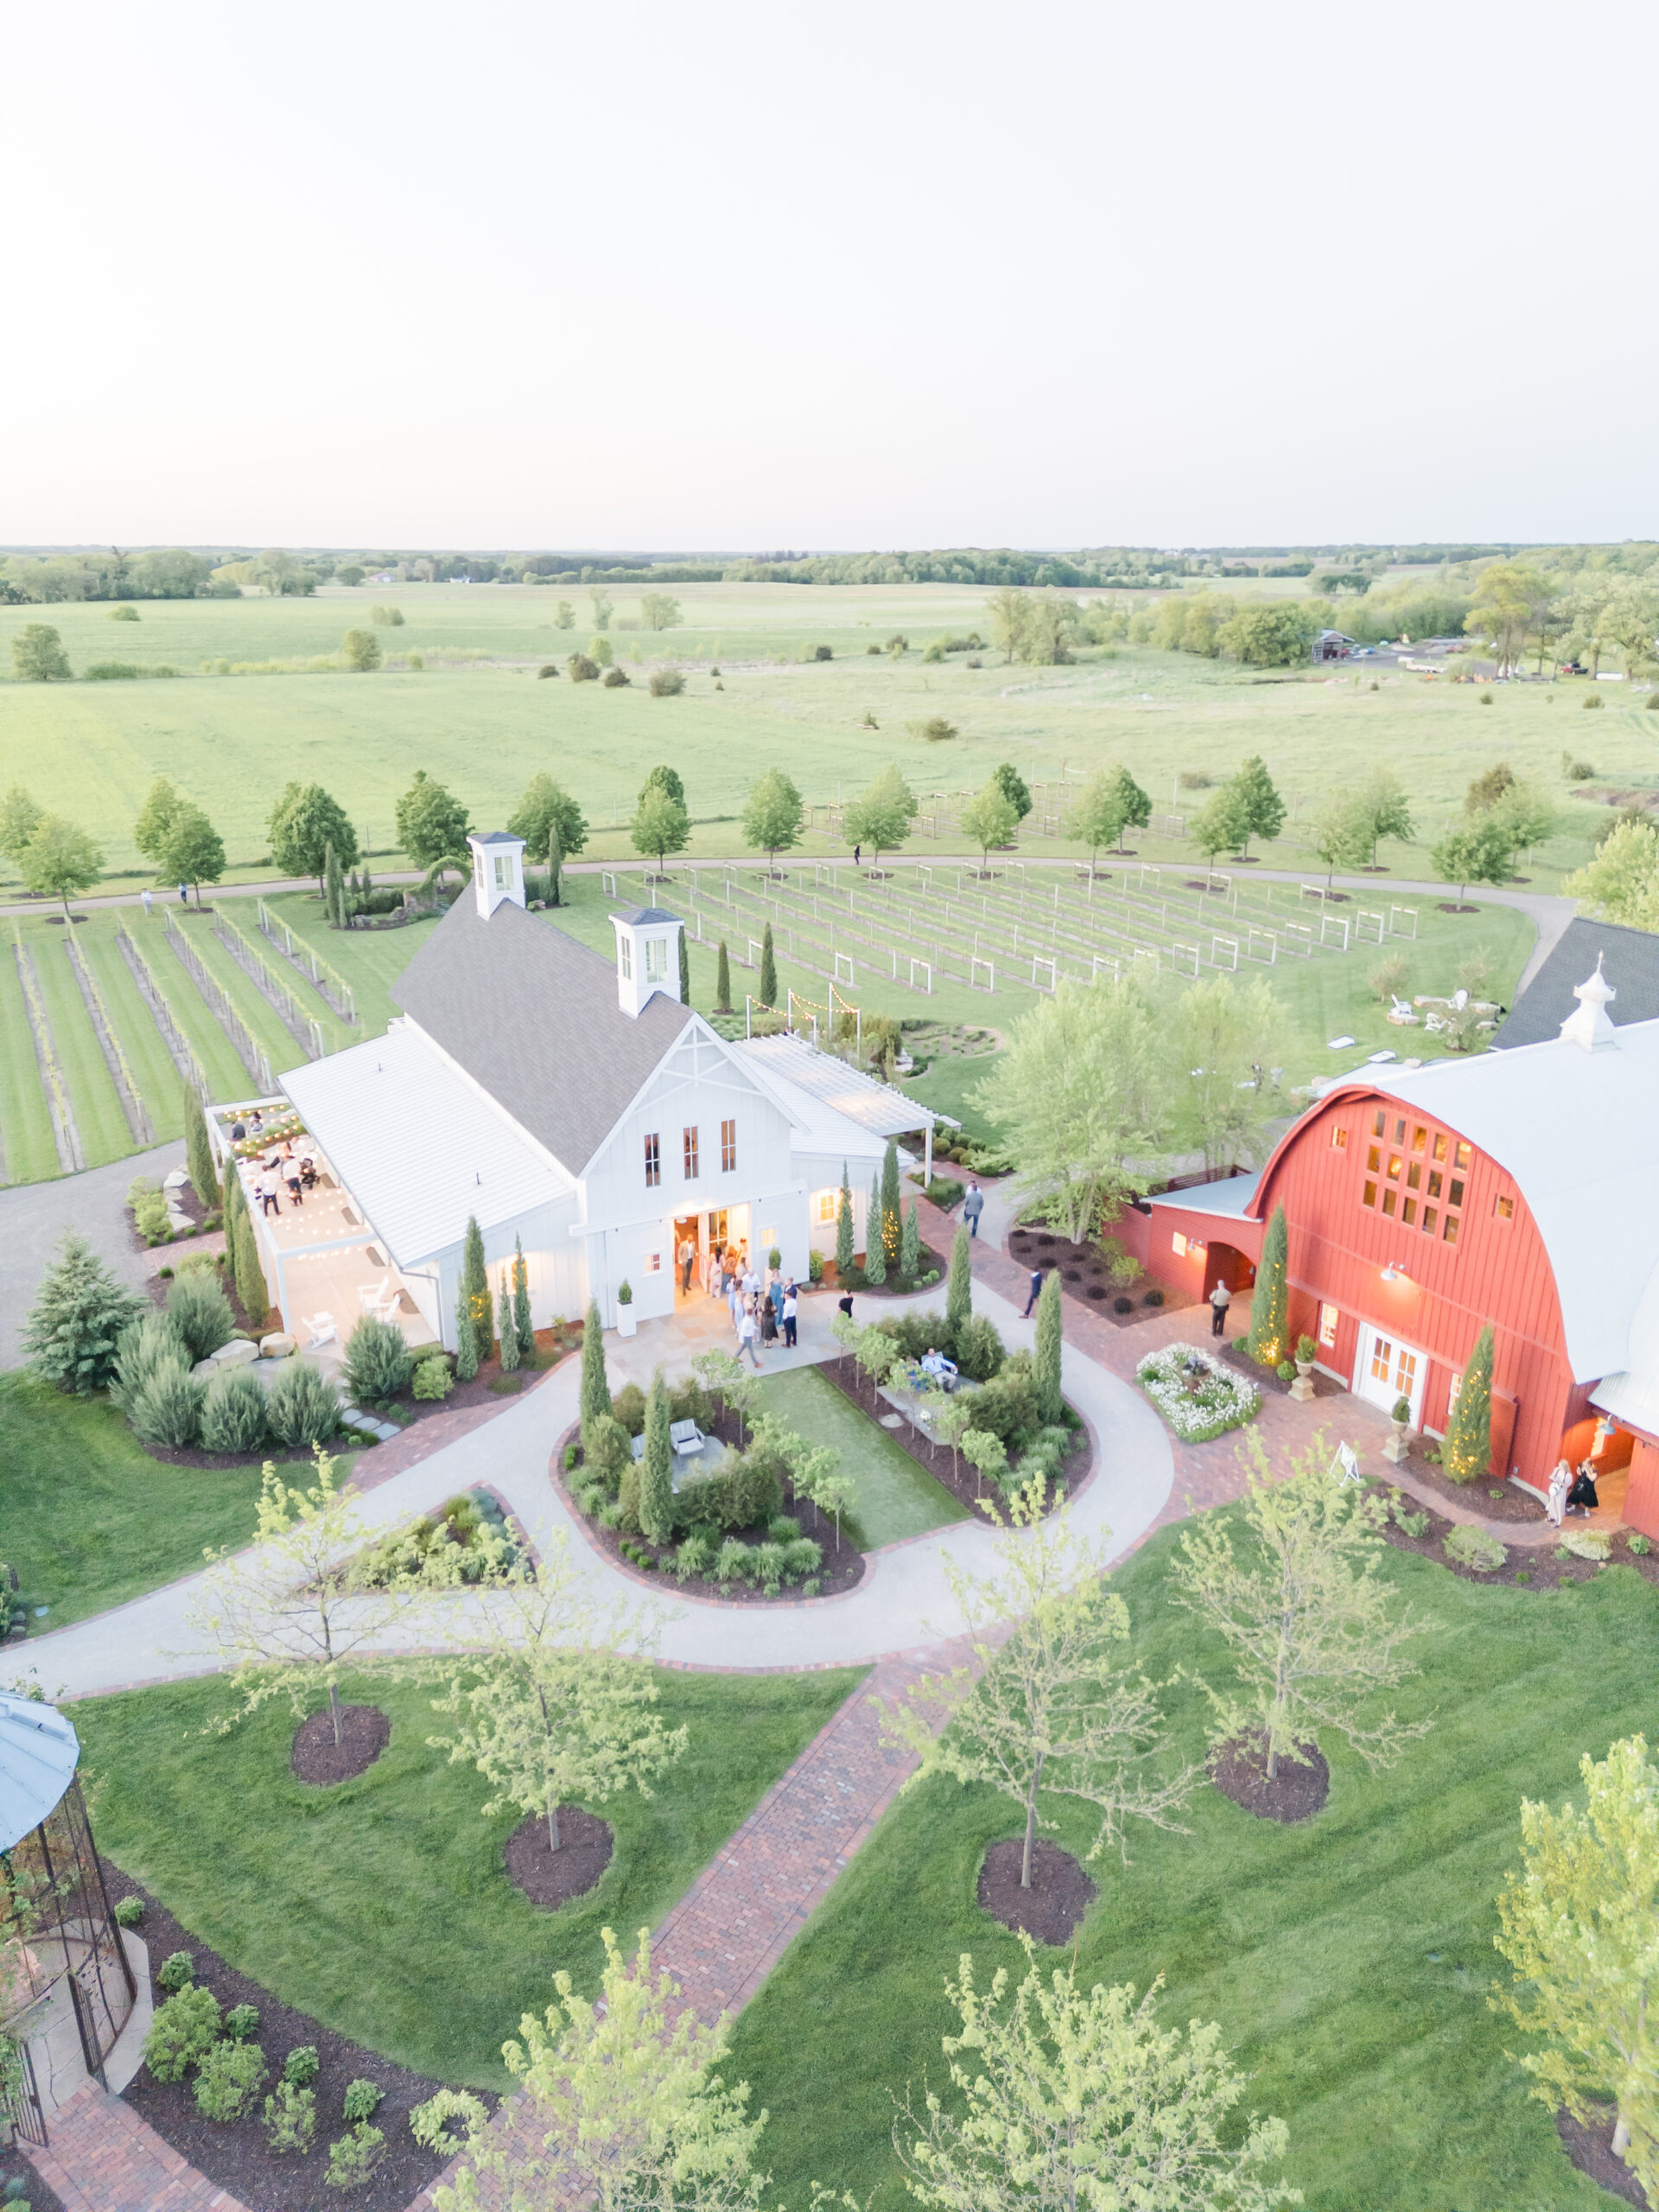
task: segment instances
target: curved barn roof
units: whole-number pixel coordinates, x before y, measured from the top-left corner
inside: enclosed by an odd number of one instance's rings
[[[0,1692],[0,1850],[10,1850],[53,1812],[73,1781],[79,1756],[78,1735],[70,1722],[52,1707],[12,1693]]]

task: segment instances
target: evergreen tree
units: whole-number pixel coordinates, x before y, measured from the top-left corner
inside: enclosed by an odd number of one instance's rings
[[[882,1223],[880,1178],[879,1171],[873,1178],[867,1215],[865,1273],[868,1282],[878,1286],[885,1282],[887,1271]]]
[[[114,1371],[117,1343],[127,1325],[151,1310],[148,1304],[122,1286],[82,1236],[72,1230],[65,1232],[28,1317],[22,1344],[30,1368],[43,1379],[83,1395],[108,1384]]]
[[[666,1545],[672,1535],[671,1441],[670,1435],[670,1405],[663,1372],[660,1368],[654,1372],[647,1405],[639,1510],[642,1532],[652,1542]]]
[[[563,845],[556,824],[550,824],[549,833],[548,867],[549,903],[556,907],[562,904],[562,874],[564,855]]]
[[[500,1279],[498,1307],[498,1326],[500,1368],[504,1375],[516,1371],[520,1364],[520,1350],[507,1271],[503,1269]]]
[[[580,1421],[584,1440],[591,1424],[598,1418],[612,1414],[613,1402],[608,1383],[599,1308],[596,1300],[588,1305],[584,1324],[579,1406]]]
[[[912,1198],[904,1218],[900,1247],[899,1272],[901,1279],[914,1283],[920,1273],[920,1237],[916,1201]]]
[[[457,1343],[455,1372],[459,1380],[465,1382],[475,1379],[480,1361],[477,1335],[474,1323],[472,1302],[463,1278],[457,1285],[455,1322]]]
[[[469,1217],[464,1248],[462,1281],[470,1304],[479,1359],[487,1360],[493,1336],[492,1306],[482,1236],[475,1217]]]
[[[760,975],[759,995],[762,1002],[768,1007],[775,1007],[778,993],[778,984],[772,926],[769,922],[764,927]]]
[[[270,1309],[269,1289],[259,1251],[258,1235],[238,1173],[232,1166],[226,1178],[226,1248],[238,1299],[251,1325],[261,1328]],[[232,1230],[231,1208],[233,1204],[235,1213]]]
[[[889,1139],[883,1159],[880,1184],[880,1232],[884,1260],[889,1268],[893,1266],[899,1258],[902,1232],[899,1173],[896,1144]]]
[[[1046,1275],[1038,1302],[1033,1380],[1039,1414],[1045,1424],[1058,1424],[1062,1419],[1061,1365],[1063,1327],[1061,1280],[1059,1269],[1052,1268]]]
[[[1452,1410],[1442,1450],[1442,1465],[1448,1478],[1462,1484],[1484,1477],[1489,1468],[1491,1451],[1491,1405],[1494,1359],[1494,1331],[1490,1324],[1481,1331],[1465,1370],[1458,1399]]]
[[[718,946],[715,1007],[715,1013],[728,1014],[731,1012],[731,987],[728,954],[726,942],[722,938]]]
[[[682,1003],[689,1007],[691,1002],[691,991],[688,939],[685,929],[683,925],[678,934],[678,954],[680,992]]]
[[[523,1253],[521,1238],[516,1237],[512,1280],[514,1325],[521,1360],[530,1363],[535,1348],[526,1264]]]
[[[220,1198],[219,1182],[214,1165],[213,1148],[201,1101],[191,1083],[182,1082],[184,1132],[187,1148],[187,1163],[193,1186],[203,1206],[217,1206]]]
[[[844,1287],[850,1277],[855,1265],[855,1235],[854,1210],[847,1164],[844,1160],[837,1214],[836,1261],[838,1280]]]
[[[969,1230],[964,1226],[957,1228],[953,1243],[947,1282],[947,1325],[954,1338],[970,1316],[972,1309],[971,1287],[971,1253]]]
[[[1274,1367],[1289,1356],[1287,1294],[1287,1227],[1283,1205],[1276,1208],[1266,1231],[1252,1300],[1252,1315],[1247,1350],[1260,1364]]]

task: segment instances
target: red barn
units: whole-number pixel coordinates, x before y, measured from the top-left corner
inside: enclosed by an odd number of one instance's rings
[[[1495,1328],[1491,1470],[1543,1488],[1557,1459],[1591,1457],[1613,1481],[1602,1495],[1635,1526],[1659,1534],[1659,1020],[1615,1029],[1605,1011],[1612,993],[1599,971],[1575,992],[1580,1007],[1549,1042],[1408,1070],[1366,1070],[1333,1089],[1282,1138],[1261,1173],[1152,1198],[1147,1236],[1149,1264],[1167,1280],[1201,1293],[1223,1275],[1237,1288],[1253,1280],[1264,1223],[1282,1205],[1288,1229],[1291,1333],[1315,1339],[1322,1368],[1382,1408],[1407,1399],[1415,1430],[1443,1435],[1465,1363],[1484,1325]]]

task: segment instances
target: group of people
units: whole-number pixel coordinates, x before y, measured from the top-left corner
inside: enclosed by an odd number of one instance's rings
[[[760,1346],[781,1342],[786,1350],[798,1342],[798,1285],[793,1277],[785,1278],[779,1268],[770,1269],[764,1286],[741,1244],[711,1246],[700,1255],[695,1242],[688,1236],[679,1251],[683,1292],[689,1293],[694,1270],[700,1270],[700,1280],[706,1294],[726,1301],[738,1342],[738,1358],[747,1356],[757,1369],[760,1364]]]
[[[291,1138],[265,1158],[253,1188],[264,1214],[280,1214],[279,1186],[285,1184],[291,1205],[297,1209],[303,1204],[303,1192],[315,1186],[318,1176],[314,1154],[308,1149],[296,1154]]]

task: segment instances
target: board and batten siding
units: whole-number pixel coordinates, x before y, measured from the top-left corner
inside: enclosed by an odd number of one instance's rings
[[[493,1301],[498,1299],[503,1268],[511,1268],[517,1238],[522,1240],[534,1328],[548,1328],[556,1318],[580,1319],[588,1298],[586,1259],[582,1244],[569,1235],[578,1212],[578,1194],[574,1189],[559,1198],[481,1230]],[[404,1271],[403,1279],[423,1314],[449,1351],[456,1347],[455,1312],[465,1255],[464,1243],[456,1243],[419,1266]]]
[[[1541,1236],[1515,1181],[1503,1164],[1472,1147],[1455,1247],[1362,1204],[1367,1167],[1370,1145],[1395,1148],[1395,1125],[1406,1122],[1406,1160],[1416,1125],[1459,1141],[1457,1129],[1372,1090],[1338,1093],[1306,1115],[1280,1142],[1250,1208],[1265,1223],[1282,1204],[1288,1229],[1291,1330],[1318,1338],[1320,1304],[1335,1306],[1340,1315],[1336,1344],[1320,1347],[1320,1363],[1351,1383],[1362,1322],[1428,1355],[1421,1422],[1437,1434],[1446,1427],[1452,1380],[1460,1373],[1484,1325],[1494,1325],[1494,1450],[1512,1418],[1498,1400],[1513,1402],[1513,1431],[1502,1473],[1516,1471],[1531,1482],[1547,1479],[1576,1401],[1553,1270]],[[1405,1279],[1386,1283],[1381,1271],[1389,1266],[1407,1271]],[[1513,1200],[1512,1217],[1502,1219],[1496,1208],[1500,1197]],[[1372,1135],[1377,1112],[1386,1116],[1383,1138]],[[1338,1128],[1348,1133],[1345,1147],[1332,1140]]]

